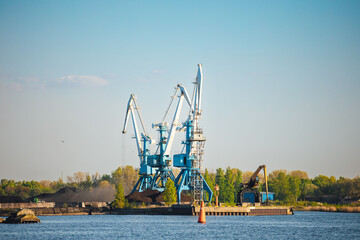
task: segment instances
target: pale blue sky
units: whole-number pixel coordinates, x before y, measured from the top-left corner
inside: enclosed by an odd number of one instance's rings
[[[203,63],[204,79],[202,124],[207,139],[205,150],[204,167],[212,169],[230,166],[253,171],[261,164],[267,164],[269,171],[282,168],[307,171],[311,177],[321,174],[339,176],[354,177],[360,174],[360,1],[94,1],[0,1],[0,178],[25,179],[56,179],[79,171],[109,173],[122,164],[139,165],[131,129],[128,134],[122,137],[121,131],[129,94],[135,93],[148,129],[151,123],[161,121],[176,83],[183,83],[191,93],[197,63]],[[181,148],[178,143],[173,149],[174,153]]]

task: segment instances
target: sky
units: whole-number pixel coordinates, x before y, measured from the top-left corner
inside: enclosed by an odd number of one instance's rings
[[[212,170],[229,167],[253,172],[259,165],[266,164],[269,171],[281,169],[306,171],[311,178],[320,175],[352,178],[360,175],[360,14],[360,1],[320,1],[106,1],[8,1],[0,0],[0,179],[35,180],[64,178],[78,171],[93,173],[109,174],[119,166],[128,165],[139,166],[132,126],[128,126],[128,134],[121,133],[125,117],[126,107],[130,94],[135,94],[147,129],[156,140],[158,134],[150,125],[161,121],[177,84],[181,82],[191,93],[199,62],[203,65],[203,113],[200,122],[206,138],[203,167]],[[180,153],[184,134],[178,132],[172,154]]]

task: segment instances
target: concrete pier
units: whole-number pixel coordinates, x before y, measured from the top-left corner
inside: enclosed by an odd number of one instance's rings
[[[250,209],[247,207],[205,207],[206,215],[224,216],[225,215],[249,215],[250,213]],[[195,207],[194,210],[194,215],[198,215],[200,210],[200,207]]]
[[[292,208],[288,207],[270,207],[266,206],[260,207],[261,206],[257,207],[207,207],[205,208],[206,212],[206,215],[224,216],[243,215],[291,215],[294,213],[293,212]],[[198,215],[200,210],[200,207],[195,207],[194,210],[194,215]]]

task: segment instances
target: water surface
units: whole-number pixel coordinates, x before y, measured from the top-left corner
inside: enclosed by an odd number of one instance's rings
[[[197,216],[165,216],[143,215],[120,215],[66,216],[39,216],[41,223],[37,224],[0,224],[0,239],[99,239],[103,240],[110,239],[191,239],[309,239],[360,239],[360,213],[355,213],[321,212],[295,212],[295,215],[281,216],[206,216],[207,224],[197,224]]]

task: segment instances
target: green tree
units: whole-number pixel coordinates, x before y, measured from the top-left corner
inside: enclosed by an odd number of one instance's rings
[[[300,179],[308,179],[308,174],[304,171],[298,170],[294,170],[296,171],[291,171],[289,174],[290,176],[299,178]]]
[[[343,200],[347,198],[354,200],[356,200],[360,199],[360,177],[357,177],[353,179],[349,179],[341,177],[337,182],[333,184],[334,193],[339,200]]]
[[[269,185],[270,191],[274,191],[276,195],[277,198],[282,201],[290,201],[290,194],[291,196],[289,181],[287,176],[285,173],[285,172],[280,171],[272,181],[269,182]]]
[[[223,194],[224,194],[223,198],[224,198],[223,200],[228,203],[234,203],[234,194],[235,190],[234,185],[234,176],[232,171],[229,166],[226,170],[225,175],[225,181]]]
[[[120,181],[122,177],[122,169],[123,168],[119,167],[114,171],[112,172],[111,177],[111,182],[116,185],[118,185],[118,184]]]
[[[237,195],[240,190],[240,185],[242,182],[242,171],[238,169],[235,169],[234,180],[235,178],[234,185],[234,199],[237,200]]]
[[[310,186],[314,184],[311,183],[311,180],[307,179],[300,179],[300,184],[299,186],[300,190],[300,194],[299,198],[302,200],[305,200],[306,195],[310,194],[311,192],[312,194],[312,189],[314,188]],[[314,187],[316,187],[315,184]]]
[[[290,196],[288,197],[290,201],[295,202],[297,201],[301,194],[300,184],[301,182],[299,178],[298,177],[294,177],[289,175],[287,178],[288,178],[290,191]]]
[[[220,168],[219,167],[216,171],[215,182],[219,187],[219,202],[225,202],[225,198],[224,198],[226,194],[225,183],[225,178],[224,171]]]
[[[270,181],[277,178],[279,173],[281,173],[281,172],[285,174],[286,177],[287,173],[287,170],[283,169],[279,169],[281,170],[275,170],[270,173],[268,177],[268,178]]]
[[[165,188],[164,195],[163,199],[164,197],[165,204],[169,206],[175,203],[176,201],[176,189],[174,183],[174,182],[169,179],[166,183]]]
[[[212,178],[210,173],[209,173],[207,169],[205,169],[204,175],[204,179],[209,186],[212,192],[214,193],[214,186],[215,182],[213,178]],[[205,200],[206,199],[210,198],[209,197],[207,193],[207,192],[204,191]]]
[[[115,199],[112,204],[113,207],[116,208],[125,208],[123,207],[127,206],[127,200],[125,198],[124,191],[123,187],[121,183],[120,182],[117,186],[115,195]]]
[[[326,186],[331,184],[331,179],[329,177],[322,175],[318,175],[320,176],[315,177],[312,182],[312,183],[320,188],[322,188],[326,187]]]
[[[125,195],[128,195],[131,191],[136,183],[139,177],[138,175],[138,171],[136,170],[131,166],[127,166],[123,167],[119,167],[113,172],[112,173],[112,184],[113,182],[116,186],[120,181],[122,185],[123,186]]]
[[[333,186],[333,181],[337,181],[336,180],[336,179],[334,180],[334,177],[330,178],[326,176],[322,175],[319,175],[312,180],[312,183],[318,187],[318,188],[314,193],[317,197],[321,197],[323,195],[329,195],[333,194],[334,190],[332,184]]]

